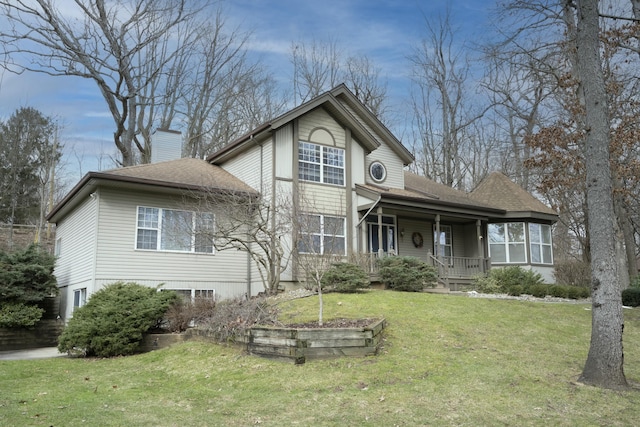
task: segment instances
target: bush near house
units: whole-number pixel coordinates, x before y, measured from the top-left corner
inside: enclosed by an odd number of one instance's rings
[[[510,266],[501,268],[492,268],[487,276],[479,276],[474,279],[477,291],[484,293],[509,293],[510,289],[515,286],[519,286],[523,287],[523,292],[533,286],[540,285],[544,283],[541,275],[530,270],[526,270],[518,266]]]
[[[370,279],[366,272],[359,265],[348,263],[336,263],[326,271],[322,278],[322,287],[324,291],[332,291],[344,293],[353,293],[359,290],[370,286]]]
[[[77,349],[81,349],[87,356],[109,357],[133,354],[139,346],[145,332],[160,325],[164,315],[172,304],[178,300],[177,293],[170,291],[159,292],[155,289],[133,283],[118,282],[109,285],[92,295],[86,305],[75,310],[72,317],[60,336],[58,348],[60,352],[72,352]]]
[[[417,292],[421,291],[426,287],[436,287],[437,273],[436,269],[419,259],[414,257],[390,257],[379,259],[379,273],[381,282],[388,288],[393,290],[402,291]]]
[[[53,271],[55,260],[53,256],[36,245],[32,245],[24,249],[12,252],[0,251],[0,327],[32,327],[41,319],[44,310],[37,306],[45,299],[58,293],[57,283]]]
[[[475,282],[476,290],[483,293],[507,294],[512,296],[531,295],[535,297],[542,298],[549,296],[568,299],[582,299],[590,297],[590,291],[587,287],[567,285],[552,285],[544,284],[541,275],[532,271],[524,269],[518,266],[512,266],[508,267],[491,269],[487,276],[479,276],[475,278]]]

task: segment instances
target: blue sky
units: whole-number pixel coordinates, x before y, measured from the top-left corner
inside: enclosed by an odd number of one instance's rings
[[[253,33],[248,46],[252,54],[263,59],[274,75],[283,82],[291,82],[290,47],[293,42],[304,42],[333,40],[347,54],[367,54],[381,70],[381,76],[387,80],[391,108],[404,104],[409,95],[409,65],[407,57],[426,35],[425,17],[444,15],[449,7],[454,28],[458,28],[460,36],[457,40],[461,43],[474,43],[486,34],[490,11],[496,3],[492,0],[408,0],[404,1],[386,0],[238,0],[224,2],[228,24]],[[27,73],[16,75],[5,72],[0,75],[0,116],[6,118],[20,106],[31,106],[57,119],[61,124],[61,139],[65,146],[66,161],[71,172],[70,180],[75,181],[88,171],[113,167],[108,157],[116,152],[112,139],[113,123],[94,82],[72,77],[50,77],[43,74]]]

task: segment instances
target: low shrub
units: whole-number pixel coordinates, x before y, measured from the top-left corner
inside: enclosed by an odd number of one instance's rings
[[[213,332],[217,340],[221,342],[233,341],[235,337],[244,335],[247,330],[256,324],[265,325],[276,324],[277,320],[277,310],[268,304],[264,297],[258,297],[247,300],[243,298],[229,299],[219,302],[216,306],[211,316],[200,323],[200,328]]]
[[[542,298],[546,297],[549,293],[549,287],[548,285],[540,284],[535,284],[537,285],[532,285],[528,287],[528,294],[538,298]]]
[[[422,291],[426,287],[436,287],[437,273],[436,269],[418,258],[412,257],[388,256],[379,260],[379,273],[381,282],[388,288],[394,290],[416,292]]]
[[[36,325],[40,320],[45,310],[33,305],[29,305],[22,303],[2,303],[0,306],[0,327],[3,328],[31,327]]]
[[[87,356],[109,357],[134,354],[139,345],[145,332],[160,325],[166,311],[178,298],[176,293],[172,291],[159,292],[155,289],[134,283],[117,282],[109,285],[92,295],[85,305],[76,309],[72,317],[60,336],[58,348],[60,352],[71,352],[77,349],[82,349]]]
[[[513,296],[518,296],[522,295],[524,291],[524,287],[520,285],[513,285],[508,288],[508,295]]]
[[[543,279],[541,275],[530,270],[526,270],[518,266],[502,267],[492,268],[486,276],[477,276],[474,280],[474,284],[477,291],[484,293],[508,293],[511,287],[517,285],[523,287],[523,293],[528,293],[527,291],[530,287],[543,284]]]
[[[569,290],[568,291],[569,286],[563,285],[554,285],[549,287],[549,295],[550,295],[557,298],[568,298]]]
[[[634,288],[628,288],[622,291],[622,304],[626,306],[635,307],[640,306],[640,288],[632,287]]]
[[[356,292],[360,289],[367,288],[370,286],[370,279],[366,272],[359,265],[348,263],[336,263],[324,273],[321,283],[323,291],[332,291],[346,293],[351,293]]]
[[[165,321],[162,326],[171,332],[182,332],[192,326],[199,324],[213,315],[216,305],[216,299],[204,297],[197,297],[193,300],[180,298],[170,306],[165,315]]]

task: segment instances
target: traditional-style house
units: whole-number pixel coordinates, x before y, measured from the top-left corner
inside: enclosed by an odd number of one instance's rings
[[[251,199],[258,197],[280,215],[285,215],[277,201],[284,197],[291,202],[292,222],[305,218],[281,236],[287,259],[329,253],[363,261],[374,272],[375,258],[388,255],[416,256],[438,267],[442,286],[452,288],[469,282],[474,275],[485,273],[491,266],[518,265],[538,271],[550,282],[554,281],[551,229],[557,214],[501,174],[492,174],[469,195],[404,170],[414,159],[408,150],[343,84],[261,126],[204,160],[180,159],[87,174],[49,214],[47,219],[56,225],[56,273],[62,296],[62,312],[66,318],[95,291],[114,281],[134,281],[146,285],[178,290],[190,296],[205,295],[225,298],[243,295],[254,295],[264,290],[262,279],[247,252],[218,250],[214,237],[218,213],[187,209],[184,200],[199,192],[240,193]],[[153,149],[161,154],[160,161],[180,151],[179,140],[172,143],[171,133],[160,131]],[[279,275],[283,287],[297,286],[304,276],[291,262]],[[193,224],[176,232],[178,223]],[[224,215],[224,205],[215,211]]]

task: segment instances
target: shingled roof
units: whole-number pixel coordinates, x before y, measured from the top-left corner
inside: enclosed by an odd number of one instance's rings
[[[176,188],[218,190],[237,191],[249,193],[255,193],[254,189],[225,170],[200,159],[190,158],[179,159],[151,164],[146,164],[114,169],[92,174],[107,178],[121,177],[133,182],[152,184],[159,184]]]
[[[483,202],[470,198],[468,194],[464,192],[434,181],[428,178],[409,172],[404,171],[405,189],[415,192],[421,193],[426,196],[446,202],[454,203],[458,204],[484,208],[491,208],[496,209],[498,207],[490,203]]]
[[[162,191],[225,191],[245,193],[249,195],[258,195],[257,191],[222,168],[200,159],[188,158],[179,159],[151,164],[138,165],[98,172],[89,172],[82,179],[47,216],[48,221],[55,222],[84,197],[95,189],[100,183],[104,185],[119,185],[126,184],[148,186],[153,186]]]
[[[525,212],[535,213],[557,217],[557,212],[547,206],[533,196],[502,173],[498,172],[494,172],[484,179],[469,195],[472,199],[482,203],[488,203],[512,213]]]

